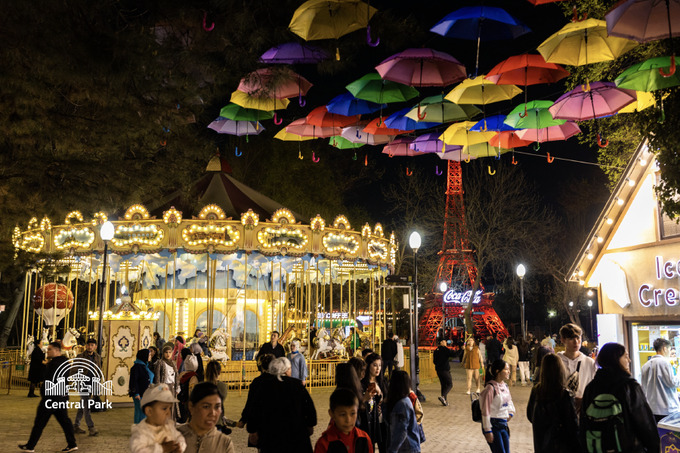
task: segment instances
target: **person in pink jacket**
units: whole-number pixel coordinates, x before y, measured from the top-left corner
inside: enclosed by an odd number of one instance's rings
[[[510,367],[504,360],[498,359],[492,363],[486,373],[487,381],[484,389],[480,395],[480,407],[482,415],[482,431],[493,453],[510,453],[508,421],[515,415],[515,409],[509,389],[505,381],[509,380]]]

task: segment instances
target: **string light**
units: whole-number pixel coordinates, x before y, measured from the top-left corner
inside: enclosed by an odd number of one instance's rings
[[[252,228],[257,226],[259,222],[259,216],[250,209],[245,213],[243,213],[241,217],[241,221],[242,225],[248,227]]]
[[[52,226],[51,223],[50,219],[46,216],[44,216],[40,223],[40,228],[42,231],[46,231],[51,229]]]
[[[596,238],[598,243],[602,243],[604,240],[604,238],[600,236],[597,236]]]
[[[384,261],[387,259],[388,252],[385,246],[379,241],[375,240],[371,240],[368,244],[368,252],[370,259],[374,259],[378,258]]]
[[[359,242],[354,237],[341,233],[329,233],[324,236],[322,241],[324,246],[328,252],[332,253],[340,251],[351,254],[355,254],[359,248]]]
[[[634,180],[630,178],[626,178],[626,180],[628,183],[628,185],[632,187],[635,186],[635,180]]]
[[[624,204],[624,201],[621,199],[617,197],[615,199],[617,204],[620,206]]]
[[[121,225],[116,228],[115,234],[112,240],[113,244],[118,247],[122,247],[134,244],[142,244],[155,246],[160,244],[164,236],[163,230],[157,225],[151,225],[143,226],[136,224],[131,226],[125,225]]]
[[[87,248],[95,241],[95,234],[90,227],[77,228],[71,227],[60,231],[56,234],[53,241],[56,248],[60,250],[75,248]]]
[[[65,224],[69,225],[71,223],[71,219],[74,218],[80,222],[82,223],[84,220],[82,214],[78,211],[74,210],[67,214],[65,218]]]
[[[129,207],[125,213],[123,217],[127,220],[145,220],[150,218],[149,214],[147,209],[143,205],[139,204],[134,205]]]
[[[607,218],[606,221],[607,224],[610,225],[613,223],[613,219],[611,218]]]
[[[347,218],[343,215],[338,215],[335,219],[333,223],[333,227],[337,229],[341,229],[350,230],[351,228],[350,224]]]
[[[271,221],[275,223],[289,223],[293,224],[296,223],[295,217],[293,215],[291,211],[285,208],[279,208],[272,216]]]
[[[204,207],[199,213],[199,218],[204,220],[208,219],[209,220],[215,220],[219,219],[221,220],[226,218],[224,211],[217,204],[211,204]]]
[[[591,260],[595,257],[594,256],[592,253],[588,253],[587,256],[588,259]]]
[[[323,218],[318,214],[314,217],[314,218],[310,220],[310,225],[313,231],[324,231],[325,229],[326,224]]]
[[[171,208],[163,213],[163,219],[164,223],[168,225],[177,226],[181,224],[182,220],[182,212],[178,211],[173,205]]]
[[[370,236],[371,234],[371,229],[368,223],[366,223],[363,227],[361,233],[362,237],[366,238]]]
[[[308,238],[306,234],[299,229],[277,228],[268,227],[259,231],[257,237],[260,244],[267,248],[282,247],[280,246],[296,248],[299,249],[305,246],[308,242]]]
[[[228,247],[234,246],[240,238],[239,232],[231,225],[219,226],[213,225],[205,226],[193,224],[186,228],[182,232],[182,237],[189,245],[194,246],[206,244],[211,245],[222,245]]]

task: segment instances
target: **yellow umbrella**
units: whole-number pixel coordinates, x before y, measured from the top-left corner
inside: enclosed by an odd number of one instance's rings
[[[273,137],[283,141],[296,141],[300,142],[303,141],[312,140],[316,137],[308,136],[302,136],[292,133],[287,132],[285,128],[283,128]]]
[[[638,112],[652,106],[656,104],[653,94],[650,92],[636,91],[637,97],[637,101],[627,105],[618,111],[618,113],[631,113]]]
[[[521,93],[521,89],[514,85],[497,85],[485,78],[486,77],[482,75],[472,79],[467,79],[462,82],[446,95],[445,99],[456,104],[488,104],[511,99]]]
[[[278,110],[287,108],[289,101],[288,99],[280,99],[265,97],[260,97],[252,96],[244,92],[236,90],[232,94],[229,101],[244,108],[266,111]]]
[[[477,123],[473,121],[468,121],[464,122],[455,123],[448,127],[439,138],[441,140],[448,145],[469,146],[487,142],[496,135],[496,131],[479,132],[468,130]]]
[[[308,0],[295,10],[289,26],[290,30],[307,41],[323,39],[337,39],[346,34],[367,27],[370,19],[378,10],[359,0]]]
[[[572,22],[566,25],[543,42],[537,49],[547,62],[577,66],[594,63],[613,60],[635,47],[637,43],[627,39],[608,36],[606,23],[604,20],[589,19],[579,22]]]
[[[512,150],[492,146],[487,143],[479,143],[472,145],[463,147],[462,152],[474,158],[489,157],[495,157]]]

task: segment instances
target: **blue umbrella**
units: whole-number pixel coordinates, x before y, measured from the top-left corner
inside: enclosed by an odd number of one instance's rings
[[[483,131],[487,130],[494,131],[512,131],[516,129],[504,123],[506,116],[504,115],[495,115],[478,121],[475,125],[470,128],[471,131]]]
[[[442,123],[430,122],[420,122],[404,116],[412,110],[411,106],[394,113],[385,119],[384,122],[387,127],[400,130],[419,130],[426,129],[440,125]]]
[[[475,77],[478,73],[479,61],[479,41],[510,40],[516,38],[531,31],[528,27],[503,9],[497,7],[479,6],[461,8],[447,15],[431,28],[430,31],[446,37],[470,40],[477,39],[477,51]]]
[[[386,104],[380,104],[356,98],[349,92],[344,93],[335,97],[326,105],[327,111],[334,114],[338,114],[346,116],[352,116],[362,114],[374,113],[382,108],[387,108]]]

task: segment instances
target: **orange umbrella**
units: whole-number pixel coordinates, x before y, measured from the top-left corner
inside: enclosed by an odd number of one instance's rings
[[[488,141],[489,145],[496,147],[506,148],[506,149],[522,147],[527,146],[533,143],[533,141],[520,139],[514,131],[502,131],[497,134]]]
[[[380,118],[376,118],[370,122],[364,129],[364,132],[375,135],[398,135],[413,132],[412,130],[406,131],[397,129],[393,129],[385,127],[384,122]]]
[[[306,118],[307,124],[324,127],[347,127],[351,125],[357,124],[360,119],[360,115],[348,116],[341,115],[328,112],[327,107],[325,105],[316,108],[309,113]]]

